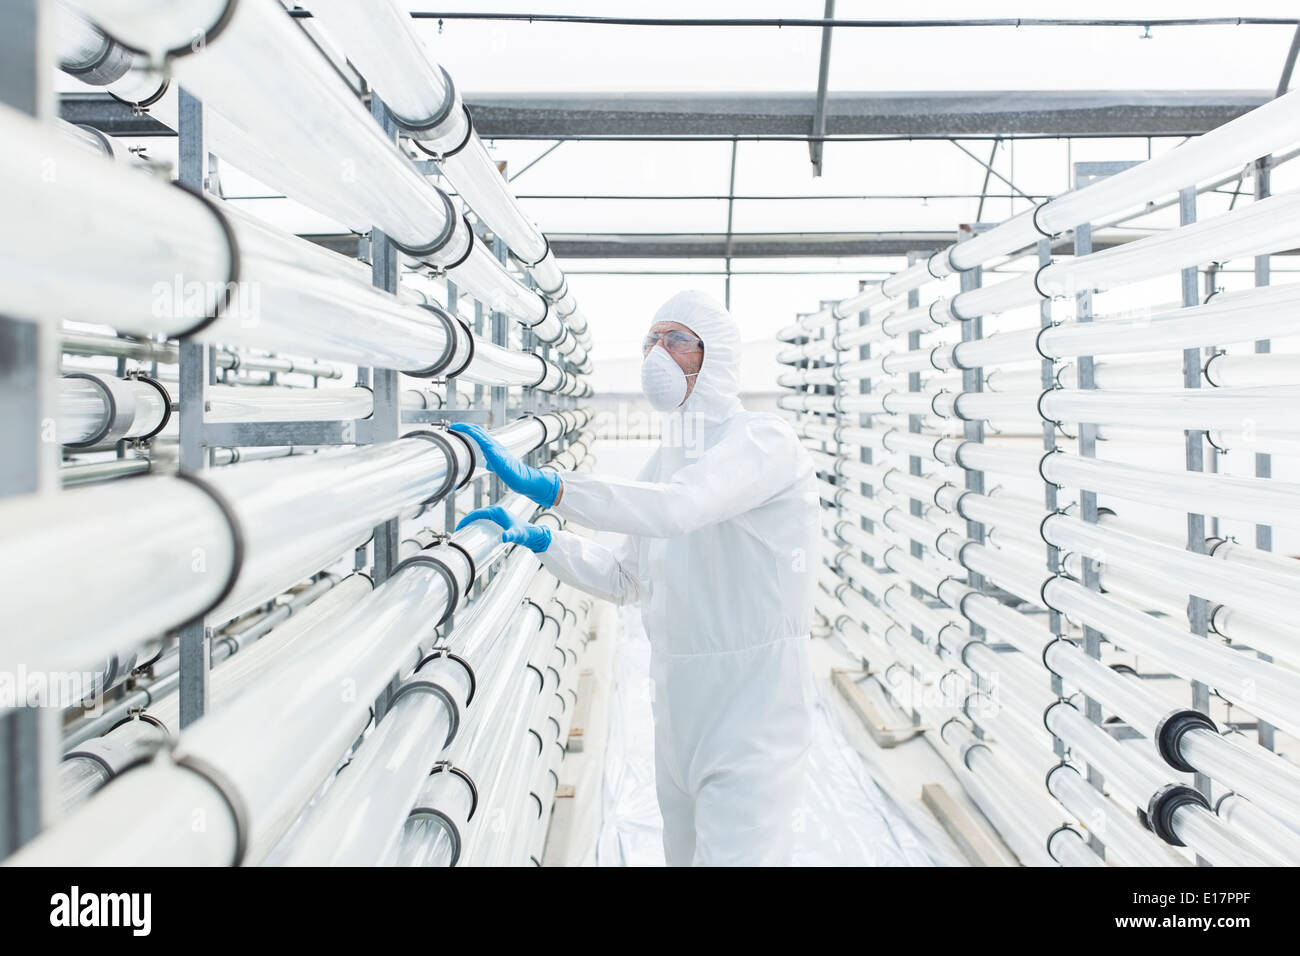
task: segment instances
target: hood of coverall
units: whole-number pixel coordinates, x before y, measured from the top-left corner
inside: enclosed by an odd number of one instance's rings
[[[739,398],[741,341],[739,328],[725,307],[711,296],[699,291],[683,291],[670,298],[656,312],[653,322],[677,322],[691,329],[704,343],[704,359],[693,389],[681,407],[671,414],[691,414],[708,423],[720,423],[744,409]]]

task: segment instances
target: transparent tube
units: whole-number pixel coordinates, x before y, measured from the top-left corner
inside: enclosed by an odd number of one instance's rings
[[[1039,334],[1038,330],[1026,330],[994,334],[985,339],[966,341],[954,345],[949,349],[950,364],[959,368],[988,367],[1011,363],[1029,361],[1039,357],[1034,345],[1035,339]]]
[[[1185,385],[1184,372],[1180,361],[1171,359],[1162,361],[1132,362],[1098,361],[1093,364],[1093,387],[1100,389],[1133,389],[1145,391],[1180,389]],[[1011,374],[1000,370],[990,373],[989,379],[999,384],[991,385],[986,380],[986,386],[1007,391],[1006,383],[1013,378],[1026,383],[1026,387],[1036,386],[1041,389],[1041,373],[1036,369],[1023,369]],[[1061,388],[1071,389],[1079,387],[1077,365],[1071,362],[1058,366],[1056,382]]]
[[[1216,562],[1210,556],[1197,554],[1131,534],[1090,524],[1065,516],[1051,516],[1043,522],[1043,537],[1057,547],[1080,552],[1102,563],[1138,570],[1158,578],[1169,578],[1176,582],[1179,589],[1221,603],[1269,610],[1283,619],[1300,615],[1300,567],[1292,575],[1275,570]]]
[[[333,587],[323,595],[274,628],[265,636],[212,669],[206,711],[211,714],[229,705],[247,687],[280,662],[296,655],[310,654],[313,646],[312,636],[320,628],[326,628],[334,617],[344,614],[371,591],[372,583],[366,574],[353,574]],[[180,734],[179,711],[179,696],[174,690],[166,695],[155,693],[145,709],[151,718],[161,724],[175,737]]]
[[[58,420],[58,433],[62,444],[80,444],[102,432],[108,422],[108,407],[104,390],[92,380],[85,378],[65,378],[60,381],[57,406]]]
[[[1080,689],[1118,716],[1145,737],[1154,738],[1157,726],[1168,713],[1168,708],[1150,695],[1139,682],[1127,680],[1117,672],[1079,650],[1075,645],[1064,642],[1054,642],[1045,649],[1043,659],[1049,669],[1060,675],[1069,685]]]
[[[156,331],[172,335],[196,325],[211,309],[229,273],[230,252],[219,222],[198,200],[136,171],[84,152],[64,140],[56,130],[10,109],[0,109],[0,138],[7,146],[0,154],[0,204],[10,222],[23,224],[0,243],[0,311],[13,317],[46,322],[69,320],[111,325],[123,332],[148,335]],[[205,284],[190,296],[159,296],[177,273]],[[72,276],[58,264],[72,261],[80,263]],[[53,183],[44,180],[53,163],[59,172]]]
[[[1263,199],[1219,216],[1098,252],[1045,266],[1036,276],[1037,287],[1049,296],[1073,294],[1082,289],[1106,289],[1209,261],[1249,256],[1293,248],[1300,239],[1300,194],[1284,194]]]
[[[1220,820],[1200,806],[1183,805],[1174,810],[1171,817],[1171,827],[1182,841],[1196,850],[1198,854],[1217,867],[1264,866],[1276,865],[1279,861],[1271,854],[1248,846]]]
[[[1001,824],[1016,835],[1021,846],[1032,848],[1044,858],[1039,862],[1047,863],[1054,862],[1045,852],[1046,837],[1059,825],[1059,819],[1041,799],[1026,801],[1022,781],[1026,778],[1008,766],[1008,761],[995,754],[991,745],[980,742],[964,727],[950,721],[943,724],[943,739],[956,747],[964,765],[977,779],[981,789],[994,805]]]
[[[1296,802],[1296,794],[1300,792],[1300,767],[1252,742],[1219,735],[1208,729],[1192,729],[1183,734],[1179,741],[1179,752],[1184,759],[1228,788],[1243,795],[1260,808],[1293,827],[1300,822],[1300,809]]]
[[[1300,727],[1300,705],[1296,685],[1298,679],[1279,668],[1234,650],[1191,635],[1186,629],[1159,620],[1141,611],[1128,608],[1067,579],[1053,577],[1043,588],[1046,599],[1053,607],[1102,631],[1117,645],[1135,653],[1147,655],[1186,680],[1198,680],[1216,687],[1225,698],[1240,703],[1252,712],[1290,730]]]
[[[549,313],[543,299],[513,280],[506,274],[502,265],[482,242],[476,241],[468,259],[454,270],[453,277],[457,285],[479,300],[490,310],[504,312],[528,327],[543,341],[552,342],[557,340],[563,332],[563,327],[558,318]]]
[[[211,422],[328,421],[368,418],[373,413],[374,395],[370,389],[361,387],[317,389],[271,386],[234,386],[210,385],[207,390],[208,407],[204,418]]]
[[[1174,853],[1149,831],[1138,826],[1131,811],[1124,810],[1103,796],[1072,767],[1063,765],[1060,769],[1049,774],[1047,781],[1049,791],[1079,820],[1101,822],[1108,858],[1113,853],[1128,865],[1149,867],[1188,866],[1188,862]]]
[[[537,263],[547,258],[548,246],[540,231],[524,214],[478,136],[474,134],[464,149],[443,161],[442,166],[445,174],[461,196],[492,229],[499,234],[514,254],[525,264]],[[553,293],[564,282],[561,274],[561,283],[547,286]],[[538,279],[548,277],[543,272]]]
[[[384,2],[363,9],[354,4],[327,0],[315,14],[383,98],[403,126],[418,130],[446,110],[446,119],[425,135],[415,134],[420,139],[430,139],[430,151],[441,153],[461,145],[468,133],[469,138],[460,150],[442,161],[443,172],[459,194],[524,263],[546,263],[535,273],[544,290],[559,291],[565,283],[538,228],[525,217],[477,135],[466,130],[466,120],[457,95],[414,34],[408,13],[393,3]]]
[[[70,815],[49,828],[5,862],[12,866],[229,866],[233,862],[237,822],[220,790],[197,772],[178,766],[165,756],[121,776]],[[204,826],[194,826],[194,820],[203,820]],[[159,839],[159,833],[167,833],[168,839]]]
[[[1275,353],[1269,354],[1234,355],[1219,353],[1208,359],[1204,367],[1204,378],[1210,384],[1217,387],[1241,388],[1286,386],[1300,382],[1300,355]]]
[[[404,823],[452,729],[452,713],[444,699],[429,691],[415,690],[402,695],[353,755],[293,839],[286,865],[345,866],[378,865],[396,854]]]
[[[61,810],[64,815],[82,805],[112,779],[109,770],[97,760],[75,758],[63,760],[59,765],[57,784]]]
[[[371,700],[404,665],[409,667],[414,649],[449,608],[453,598],[448,579],[434,567],[423,563],[408,565],[313,637],[312,652],[283,662],[241,693],[240,706],[220,710],[189,727],[176,752],[178,759],[196,759],[219,770],[222,778],[237,794],[247,813],[247,863],[258,863],[289,826],[313,792],[368,723]],[[439,550],[459,593],[469,586],[470,563],[452,549]],[[460,533],[453,539],[463,543],[466,537]]]
[[[1131,501],[1157,504],[1190,512],[1289,526],[1300,524],[1300,485],[1276,480],[1194,472],[1168,472],[1060,453],[1048,456],[1042,463],[1043,474],[1051,481],[1060,485],[1107,493]]]
[[[84,667],[147,637],[181,625],[217,597],[234,569],[234,538],[223,511],[209,495],[192,484],[171,478],[145,477],[68,491],[56,496],[15,496],[0,502],[0,526],[24,547],[7,549],[0,557],[0,580],[5,581],[4,630],[8,638],[0,648],[0,669],[13,674],[18,663],[32,670]],[[86,613],[93,612],[99,624],[87,628]],[[138,527],[139,515],[149,515],[147,527]]]
[[[422,248],[436,239],[448,224],[449,208],[440,194],[391,143],[327,60],[273,0],[254,0],[237,4],[221,30],[198,52],[170,60],[175,81],[256,141],[283,158],[291,157],[297,175],[315,181],[322,190],[362,205],[373,224],[407,248]],[[172,48],[191,46],[195,29],[208,30],[226,5],[218,0],[200,0],[163,4],[147,0],[78,0],[80,7],[122,42],[155,55]]]
[[[1125,424],[1132,421],[1134,408],[1140,408],[1144,427],[1223,430],[1235,435],[1255,429],[1286,435],[1300,433],[1300,422],[1292,411],[1300,401],[1300,386],[1285,387],[1230,389],[1189,389],[1168,393],[1155,393],[1120,390],[1052,390],[1043,395],[1040,404],[1043,414],[1056,421]]]
[[[323,0],[313,6],[313,14],[329,36],[377,91],[400,124],[407,127],[425,127],[444,110],[447,114],[445,125],[459,127],[449,132],[464,135],[465,123],[458,96],[454,98],[452,89],[411,28],[409,13],[387,0],[361,5],[340,0]]]
[[[1283,865],[1294,866],[1300,865],[1300,835],[1234,792],[1225,796],[1219,803],[1216,810],[1218,817],[1226,823],[1230,829],[1244,836],[1259,850],[1276,859]]]
[[[1173,771],[1166,777],[1147,761],[1133,760],[1120,743],[1086,718],[1073,706],[1062,703],[1050,707],[1043,718],[1050,731],[1090,764],[1096,766],[1105,776],[1108,786],[1135,807],[1145,811],[1151,796],[1172,780]]]
[[[1228,639],[1236,646],[1249,647],[1288,662],[1295,666],[1300,665],[1300,626],[1291,621],[1280,621],[1274,618],[1220,605],[1212,610],[1210,624],[1214,632]]]
[[[418,808],[404,824],[395,866],[449,867],[455,865],[460,853],[467,822],[474,810],[475,794],[463,777],[456,773],[442,771],[429,775],[416,803]]]
[[[947,304],[949,313],[955,318],[972,319],[980,316],[996,314],[1039,302],[1043,297],[1035,283],[1035,276],[1031,274],[1013,278],[957,294]]]
[[[86,126],[75,125],[62,120],[56,120],[56,127],[69,143],[89,154],[112,158],[114,157],[114,149],[111,139],[93,128]]]
[[[448,357],[448,333],[446,324],[431,311],[377,289],[359,276],[340,255],[324,258],[305,241],[253,227],[241,219],[232,221],[243,257],[242,280],[218,319],[199,332],[199,340],[277,351],[288,351],[364,365],[418,371],[462,360],[469,343],[455,345],[455,357]],[[337,272],[326,271],[329,265],[337,265]]]
[[[1039,341],[1044,352],[1057,358],[1137,352],[1226,344],[1285,335],[1293,326],[1293,316],[1300,303],[1300,284],[1285,284],[1216,295],[1205,304],[1184,308],[1177,308],[1123,318],[1107,318],[1087,323],[1065,323],[1043,332]]]
[[[546,362],[534,353],[517,351],[498,346],[475,335],[474,344],[474,356],[469,366],[457,378],[466,381],[492,385],[516,385],[538,387],[550,384],[552,390],[560,384],[561,375],[558,367]]]
[[[238,582],[213,615],[228,619],[321,568],[350,547],[365,541],[378,523],[423,503],[469,471],[469,453],[459,441],[448,442],[456,458],[448,462],[441,445],[414,435],[397,441],[353,449],[325,451],[312,455],[249,463],[214,471],[206,478],[235,508],[243,534],[244,560]],[[314,502],[311,510],[295,506],[307,495]]]

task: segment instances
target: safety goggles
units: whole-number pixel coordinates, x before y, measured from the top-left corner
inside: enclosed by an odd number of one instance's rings
[[[703,341],[693,334],[680,330],[669,330],[661,333],[649,332],[643,340],[643,355],[647,354],[661,341],[667,350],[671,353],[689,353],[703,349]]]

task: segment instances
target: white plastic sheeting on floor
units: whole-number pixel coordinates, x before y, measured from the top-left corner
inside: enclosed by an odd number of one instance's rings
[[[799,826],[794,863],[805,866],[921,866],[961,864],[946,849],[938,848],[914,829],[894,801],[879,788],[867,773],[861,757],[843,736],[835,708],[830,705],[828,682],[819,678],[817,710],[805,800],[806,813],[795,824]],[[641,625],[638,608],[623,608],[614,659],[602,799],[602,820],[596,855],[599,866],[664,866],[661,838],[662,824],[656,803],[649,677],[649,644]]]

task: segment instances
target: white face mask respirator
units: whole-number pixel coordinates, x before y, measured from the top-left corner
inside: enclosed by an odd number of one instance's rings
[[[684,401],[687,395],[689,377],[694,377],[698,372],[688,376],[666,350],[660,346],[653,347],[643,362],[641,373],[642,389],[650,404],[658,411],[667,412],[679,407]]]

